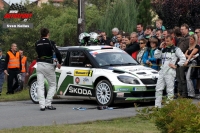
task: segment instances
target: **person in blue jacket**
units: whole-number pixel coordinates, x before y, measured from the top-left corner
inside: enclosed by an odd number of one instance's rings
[[[142,58],[142,60],[145,66],[151,67],[152,68],[156,70],[159,70],[158,60],[154,57],[154,53],[157,48],[158,42],[158,40],[157,39],[153,37],[153,38],[150,39],[150,45],[151,47],[147,49]]]

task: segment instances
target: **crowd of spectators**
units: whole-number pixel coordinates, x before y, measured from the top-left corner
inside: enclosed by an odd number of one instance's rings
[[[197,55],[200,51],[200,28],[196,28],[195,30],[191,30],[187,24],[183,24],[179,27],[175,27],[172,29],[167,29],[162,25],[163,21],[157,18],[155,28],[149,24],[144,30],[144,25],[138,22],[136,29],[138,30],[131,33],[128,33],[124,31],[120,31],[117,27],[112,29],[112,33],[113,37],[107,37],[105,32],[99,32],[101,38],[99,38],[100,42],[104,42],[105,45],[109,45],[115,47],[117,47],[125,51],[142,65],[152,68],[159,71],[162,63],[160,59],[155,59],[154,54],[155,50],[160,47],[161,43],[165,42],[165,37],[171,36],[172,38],[173,45],[181,49],[182,52],[184,53],[187,60],[183,66],[178,66],[176,69],[176,81],[178,81],[178,94],[184,98],[189,97],[194,98],[196,94],[200,94],[200,57]]]

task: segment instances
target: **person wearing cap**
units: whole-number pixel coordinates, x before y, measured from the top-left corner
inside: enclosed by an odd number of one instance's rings
[[[13,43],[11,46],[11,49],[7,52],[5,60],[4,72],[7,76],[7,88],[8,90],[6,94],[14,94],[14,92],[19,86],[18,79],[17,75],[20,73],[22,67],[21,62],[21,58],[20,54],[17,50],[17,44]],[[14,78],[15,80],[14,86],[13,84]]]
[[[4,71],[5,61],[5,57],[2,53],[2,49],[0,47],[0,96],[1,94],[4,81]]]
[[[23,50],[19,50],[19,52],[21,56],[21,60],[22,68],[21,73],[22,87],[21,85],[20,90],[22,90],[25,83],[25,79],[27,75],[28,76],[29,75],[28,70],[27,58],[25,55],[24,57]]]
[[[36,70],[37,74],[37,82],[38,86],[37,90],[39,102],[40,109],[41,111],[45,111],[45,109],[54,110],[56,110],[56,108],[52,106],[52,100],[54,95],[56,91],[56,83],[55,64],[54,66],[56,56],[58,64],[56,66],[60,69],[62,61],[62,58],[60,53],[56,47],[54,41],[49,40],[49,30],[46,28],[42,28],[40,32],[41,32],[41,39],[39,40],[35,43],[35,47],[37,54],[38,59],[37,60],[37,66]],[[47,91],[47,96],[45,99],[44,92],[44,80],[47,79],[49,86],[48,93]]]

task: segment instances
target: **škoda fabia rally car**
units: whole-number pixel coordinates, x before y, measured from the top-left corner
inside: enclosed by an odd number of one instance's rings
[[[115,48],[108,46],[71,46],[69,47],[60,47],[58,48],[62,55],[63,60],[62,64],[61,69],[56,69],[55,71],[57,79],[57,86],[55,95],[59,98],[73,99],[92,100],[96,100],[99,105],[104,105],[108,106],[112,104],[112,103],[140,101],[150,101],[155,100],[155,88],[158,75],[158,72],[150,68],[140,65],[129,55],[121,49]],[[37,63],[34,67],[35,69],[33,73],[30,77],[28,83],[30,87],[30,98],[34,103],[38,103],[37,88],[37,77],[36,73]],[[45,90],[48,90],[48,83],[49,82],[45,81]]]

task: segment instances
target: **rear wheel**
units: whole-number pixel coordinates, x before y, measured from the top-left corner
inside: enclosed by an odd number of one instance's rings
[[[30,99],[31,99],[33,103],[39,103],[37,91],[38,87],[37,83],[37,79],[35,79],[31,82],[29,91]],[[45,98],[47,96],[47,92],[45,87],[44,89],[45,93]]]
[[[113,104],[113,89],[111,83],[107,80],[103,80],[99,81],[95,88],[96,99],[99,105],[111,106],[109,105]]]

